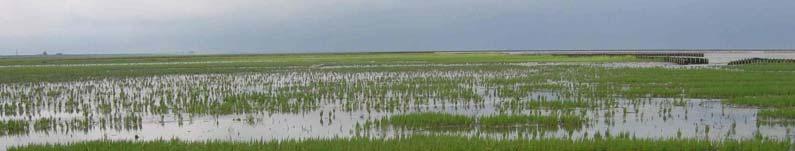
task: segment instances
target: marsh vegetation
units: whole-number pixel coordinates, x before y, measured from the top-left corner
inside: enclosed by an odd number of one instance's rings
[[[684,66],[627,56],[583,56],[429,53],[350,54],[183,56],[0,58],[0,147],[16,150],[48,150],[60,148],[71,150],[112,146],[136,150],[192,150],[200,148],[234,148],[244,150],[309,150],[321,148],[344,150],[354,148],[398,149],[437,146],[439,150],[458,150],[462,147],[504,150],[559,148],[565,150],[660,150],[683,147],[687,150],[779,150],[791,147],[795,117],[795,66],[777,63],[730,66]]]

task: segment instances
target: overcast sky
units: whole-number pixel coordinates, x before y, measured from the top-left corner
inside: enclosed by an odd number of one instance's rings
[[[597,49],[666,48],[795,48],[795,0],[789,0],[224,0],[0,0],[0,54],[31,54],[43,51],[73,53],[174,53],[192,51],[203,53],[253,53],[375,51],[420,50],[526,49]]]

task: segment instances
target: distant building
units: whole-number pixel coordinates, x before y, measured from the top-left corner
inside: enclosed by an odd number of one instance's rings
[[[41,54],[44,56],[47,56],[48,55],[47,51],[45,51]]]
[[[62,53],[56,53],[57,56],[62,56],[64,54]]]

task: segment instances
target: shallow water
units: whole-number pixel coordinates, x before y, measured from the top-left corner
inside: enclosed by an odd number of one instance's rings
[[[763,137],[775,139],[795,139],[792,130],[795,126],[766,124],[756,121],[756,108],[730,106],[713,99],[663,98],[589,98],[588,101],[615,104],[584,108],[551,109],[546,108],[506,110],[497,105],[517,97],[527,101],[557,101],[578,98],[575,83],[558,79],[543,79],[525,78],[516,83],[503,83],[492,81],[543,74],[546,67],[529,64],[525,68],[504,70],[499,72],[471,70],[435,71],[333,72],[293,72],[180,75],[49,83],[0,84],[1,120],[19,120],[30,121],[28,130],[0,137],[0,148],[30,144],[61,143],[101,139],[124,140],[148,140],[177,138],[183,140],[265,140],[364,136],[373,137],[388,137],[418,133],[434,133],[433,131],[374,128],[361,129],[356,126],[392,115],[414,112],[443,112],[479,116],[503,113],[526,114],[545,114],[563,112],[587,117],[590,122],[577,129],[555,129],[486,131],[478,130],[446,133],[510,138],[519,137],[531,138],[548,137],[575,138],[624,134],[639,138],[700,138],[716,140]],[[315,100],[291,110],[285,110],[276,105],[262,110],[216,114],[211,111],[192,111],[191,107],[206,107],[224,101],[226,97],[250,93],[259,93],[269,96],[285,96],[287,106],[300,105],[302,97]],[[515,90],[527,85],[555,85],[557,88],[536,87],[514,94],[502,91]],[[35,120],[52,119],[55,126],[35,129]],[[363,67],[341,67],[346,68],[367,68]]]
[[[721,64],[725,65],[732,61],[753,58],[758,58],[781,59],[795,59],[795,52],[791,51],[730,51],[726,52],[704,52],[705,58],[709,59],[710,64]]]
[[[58,131],[46,133],[42,132],[35,132],[25,135],[0,137],[0,147],[4,147],[28,144],[57,143],[104,139],[119,140],[134,140],[136,135],[140,136],[140,140],[151,140],[176,138],[183,140],[262,140],[312,138],[347,137],[362,135],[373,137],[386,137],[424,132],[375,128],[363,131],[356,130],[356,125],[369,121],[400,113],[335,112],[332,116],[328,115],[330,108],[301,114],[262,114],[187,117],[181,121],[172,116],[151,116],[144,118],[139,130],[101,130],[96,128],[85,131],[74,131],[70,132]],[[672,99],[658,99],[644,100],[644,105],[637,106],[638,112],[634,111],[636,107],[627,101],[615,108],[628,108],[631,112],[625,113],[619,111],[613,116],[604,116],[611,109],[602,109],[587,111],[587,117],[591,118],[587,125],[570,133],[564,130],[543,131],[539,134],[515,131],[495,132],[477,132],[481,135],[512,138],[521,135],[526,138],[547,137],[575,138],[592,137],[598,132],[603,136],[610,134],[615,135],[625,133],[638,138],[703,138],[715,140],[728,139],[749,139],[758,134],[767,138],[782,139],[794,139],[792,130],[794,127],[757,124],[755,115],[756,109],[748,108],[735,108],[721,104],[716,100],[691,100],[684,106],[674,106],[669,114],[661,114],[662,106],[669,106]],[[424,111],[445,112],[477,116],[496,114],[495,107],[487,106],[483,108],[467,109],[429,109]],[[459,132],[455,134],[471,134],[475,132]],[[321,116],[319,112],[325,112],[326,116]]]

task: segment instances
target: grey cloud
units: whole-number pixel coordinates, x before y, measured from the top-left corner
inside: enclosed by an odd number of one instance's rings
[[[739,0],[606,0],[602,1],[582,0],[443,0],[431,1],[409,0],[383,0],[379,1],[359,0],[327,1],[299,0],[263,1],[251,0],[234,0],[227,2],[208,0],[175,0],[171,1],[139,0],[102,1],[96,0],[33,1],[0,0],[0,54],[8,54],[17,49],[27,53],[36,53],[45,50],[73,53],[150,53],[192,51],[216,53],[256,52],[267,53],[321,51],[450,50],[473,49],[587,49],[591,48],[614,49],[637,48],[793,48],[795,36],[795,10],[795,1],[777,0],[743,1]]]

